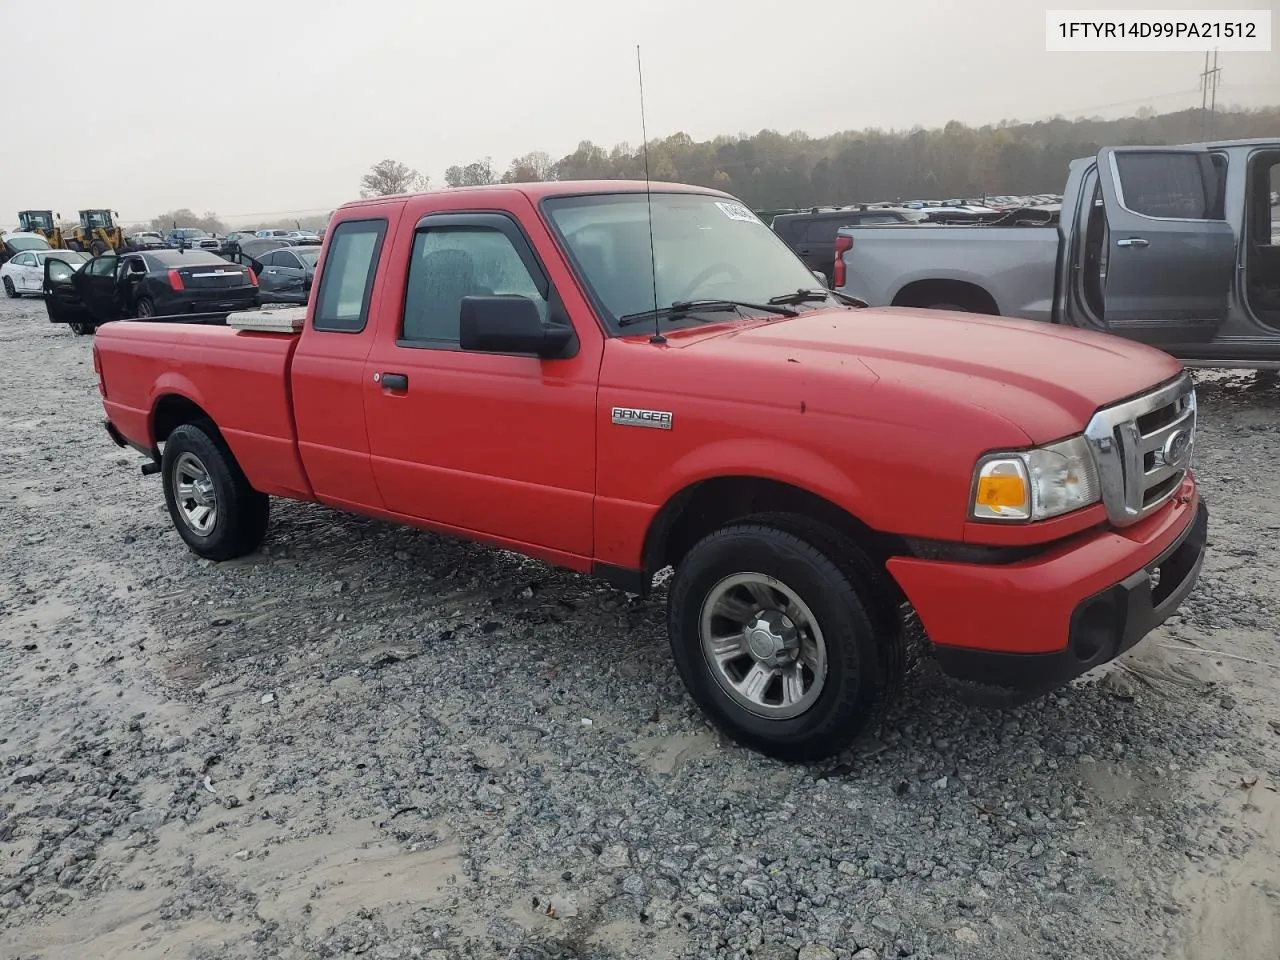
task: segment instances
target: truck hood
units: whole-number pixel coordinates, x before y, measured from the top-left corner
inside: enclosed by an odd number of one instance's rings
[[[1180,374],[1183,365],[1161,350],[1112,336],[1056,325],[1007,318],[910,308],[827,309],[732,329],[702,341],[707,350],[761,353],[822,370],[856,359],[877,377],[876,389],[892,388],[894,384],[916,391],[947,394],[962,404],[982,407],[1018,426],[1033,443],[1047,442],[1082,430],[1095,410],[1147,390]]]

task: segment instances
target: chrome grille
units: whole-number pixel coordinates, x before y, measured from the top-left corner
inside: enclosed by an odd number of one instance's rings
[[[1192,461],[1197,410],[1194,385],[1189,372],[1149,393],[1098,411],[1091,420],[1085,432],[1095,459],[1102,491],[1102,499],[1110,520],[1117,525],[1128,525],[1141,519],[1169,500],[1180,485]]]

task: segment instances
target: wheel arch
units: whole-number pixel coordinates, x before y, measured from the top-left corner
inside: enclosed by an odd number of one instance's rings
[[[216,428],[216,420],[202,405],[185,393],[173,389],[159,392],[153,402],[149,419],[148,432],[153,449],[158,449],[158,445],[163,442],[175,428],[184,424],[204,421]]]
[[[982,284],[966,279],[942,278],[923,278],[913,280],[901,287],[893,297],[891,306],[921,307],[940,302],[955,302],[971,308],[973,312],[995,315],[1001,315],[999,306],[993,295]]]
[[[691,547],[713,530],[738,520],[767,513],[786,513],[808,518],[834,530],[860,548],[880,572],[889,557],[906,551],[898,537],[875,530],[851,512],[827,498],[794,483],[761,476],[730,474],[691,482],[668,498],[649,523],[642,548],[643,578],[646,582],[661,569],[678,564]],[[893,591],[898,588],[886,572],[883,578]]]

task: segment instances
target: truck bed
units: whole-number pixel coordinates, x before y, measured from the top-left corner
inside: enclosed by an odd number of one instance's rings
[[[1051,321],[1060,238],[1057,226],[955,225],[919,224],[842,228],[839,235],[852,238],[852,248],[844,253],[845,281],[839,292],[861,298],[874,306],[902,305],[910,301],[912,286],[933,281],[957,281],[981,287],[992,296],[1001,315]]]
[[[114,322],[98,329],[93,348],[105,389],[104,403],[109,418],[131,444],[154,453],[167,430],[156,428],[172,407],[190,402],[178,399],[180,394],[195,402],[217,425],[254,488],[273,495],[310,498],[310,489],[299,457],[290,389],[289,364],[298,339],[295,334],[240,331],[210,318],[181,324],[162,317],[162,322]]]

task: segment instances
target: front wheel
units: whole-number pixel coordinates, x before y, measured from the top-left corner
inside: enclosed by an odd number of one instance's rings
[[[231,452],[210,423],[179,425],[169,436],[163,451],[161,466],[166,504],[176,530],[192,551],[206,559],[221,561],[243,556],[256,550],[264,538],[269,518],[269,498],[251,487]]]
[[[3,279],[3,285],[6,295],[10,298],[16,299],[20,297],[20,295],[16,289],[10,277],[6,276]]]
[[[90,249],[92,257],[96,258],[104,255],[107,250],[107,245],[101,241],[95,241],[92,242]]]
[[[68,324],[73,333],[80,336],[85,336],[94,334],[96,330],[96,324],[86,321],[73,321]]]
[[[740,744],[780,760],[805,762],[823,759],[846,749],[874,718],[885,699],[890,668],[884,638],[876,636],[875,597],[865,597],[854,568],[835,555],[836,538],[805,537],[781,524],[744,522],[721,529],[696,544],[678,565],[669,593],[668,628],[675,662],[692,698],[720,730]]]

